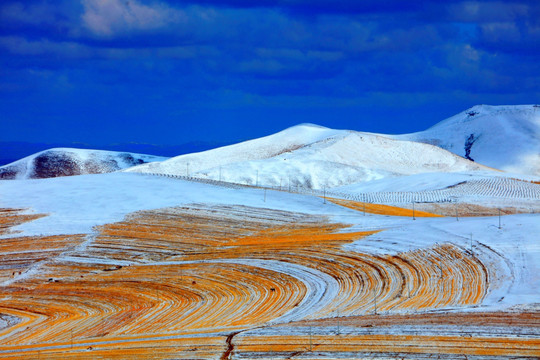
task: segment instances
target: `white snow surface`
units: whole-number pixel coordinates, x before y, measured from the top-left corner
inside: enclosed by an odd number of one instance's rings
[[[438,171],[449,172],[488,170],[488,168],[462,158],[435,146],[415,142],[394,140],[382,135],[344,130],[334,130],[306,124],[290,128],[270,136],[203,152],[175,157],[169,160],[137,166],[124,171],[187,176],[245,184],[271,186],[285,188],[298,185],[303,187],[319,189],[390,177]]]
[[[41,171],[43,175],[56,173],[56,176],[64,176],[84,174],[106,173],[128,168],[143,163],[166,160],[166,157],[157,156],[126,152],[121,152],[98,150],[94,150],[71,148],[52,148],[31,155],[6,165],[0,167],[0,179],[3,177],[1,173],[14,173],[15,179],[29,179],[43,177],[36,174]],[[46,168],[37,169],[38,163]]]
[[[432,144],[450,151],[461,156],[465,156],[465,144],[471,136],[470,157],[479,163],[505,171],[525,174],[540,175],[540,105],[514,105],[498,106],[478,105],[445,120],[424,131],[408,134],[390,136],[395,139],[415,141]]]
[[[330,208],[336,208],[336,215],[350,213],[343,208],[329,204],[325,207],[321,206],[323,199],[302,195],[297,195],[276,191],[267,191],[266,202],[264,196],[264,190],[246,188],[242,189],[226,188],[200,183],[142,174],[117,172],[113,173],[42,179],[0,181],[0,208],[28,208],[34,213],[44,213],[50,215],[15,227],[14,230],[23,230],[22,234],[14,235],[36,235],[71,234],[90,233],[93,226],[122,220],[127,214],[137,211],[199,203],[222,204],[233,204],[262,207],[279,210],[296,211],[318,214],[323,214]]]

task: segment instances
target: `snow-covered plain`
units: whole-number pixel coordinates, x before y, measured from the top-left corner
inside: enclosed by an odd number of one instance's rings
[[[346,186],[331,189],[328,195],[353,200],[376,203],[397,204],[412,203],[460,203],[481,204],[494,207],[517,207],[534,211],[540,202],[540,194],[539,177],[531,176],[514,175],[500,172],[469,172],[465,173],[432,173],[383,179],[369,182],[357,183]]]
[[[23,235],[42,235],[89,233],[94,226],[122,220],[126,215],[135,211],[198,203],[248,205],[280,210],[297,211],[318,214],[326,212],[328,208],[338,209],[337,215],[349,212],[335,205],[322,206],[322,200],[308,196],[268,191],[265,202],[264,189],[240,189],[221,187],[200,183],[155,176],[132,173],[110,173],[46,179],[6,181],[0,182],[0,208],[28,208],[35,213],[46,213],[50,216],[21,225],[14,230],[24,230]]]

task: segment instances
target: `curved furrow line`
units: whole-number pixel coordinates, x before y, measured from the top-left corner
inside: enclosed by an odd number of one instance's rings
[[[8,304],[3,304],[0,308],[1,314],[8,314],[16,317],[22,320],[19,323],[0,331],[0,339],[2,344],[8,344],[11,339],[27,329],[35,326],[39,326],[43,322],[47,321],[47,315],[39,314],[33,311],[27,310],[21,310],[17,308],[10,308]]]
[[[97,291],[97,289],[87,289],[82,291],[72,290],[67,296],[65,287],[62,289],[58,289],[51,291],[43,292],[43,296],[48,298],[45,308],[43,302],[31,303],[26,299],[18,301],[16,306],[32,307],[40,313],[47,315],[47,319],[38,326],[34,324],[32,327],[31,337],[37,341],[50,341],[51,339],[66,340],[71,334],[77,335],[81,329],[103,328],[110,317],[118,316],[129,304],[114,300],[117,296],[113,293],[101,291]],[[19,342],[26,341],[22,336],[15,339]],[[63,298],[54,299],[61,294]],[[113,327],[119,325],[115,320]],[[121,294],[125,297],[125,293]]]
[[[338,282],[330,275],[312,266],[307,266],[293,262],[271,259],[247,259],[241,258],[235,259],[222,260],[231,263],[244,264],[269,270],[278,271],[283,275],[291,276],[299,281],[305,288],[302,295],[298,297],[292,308],[282,315],[270,320],[272,322],[286,322],[300,319],[305,317],[310,313],[318,310],[330,305],[335,299],[335,295],[339,288]]]
[[[276,316],[281,309],[286,309],[293,306],[294,294],[299,300],[305,291],[297,281],[293,293],[286,286],[296,283],[284,275],[275,276],[275,271],[265,271],[251,266],[230,264],[226,265],[215,263],[210,266],[209,264],[199,264],[197,269],[192,265],[191,272],[197,270],[197,276],[183,274],[184,277],[189,276],[189,282],[181,288],[174,286],[166,279],[162,278],[163,282],[167,283],[167,288],[160,288],[160,299],[169,303],[169,309],[161,310],[162,318],[153,318],[152,322],[166,325],[172,329],[180,328],[184,330],[215,326],[235,326],[259,318],[263,321]],[[173,291],[182,293],[187,290],[193,280],[196,284],[188,289],[195,295],[196,301],[192,304],[199,309],[195,312],[189,312],[190,304],[183,304],[183,314],[189,313],[191,316],[187,318],[182,318],[170,323],[165,322],[169,312],[179,311],[178,304],[168,292]],[[150,322],[147,318],[144,322]],[[203,303],[202,308],[198,305]]]
[[[140,310],[135,317],[129,301],[114,303],[110,299],[125,299],[129,289],[113,287],[101,288],[103,299],[93,299],[92,304],[88,304],[88,296],[91,292],[95,297],[94,289],[90,289],[88,293],[83,292],[70,294],[70,306],[64,301],[50,299],[51,305],[46,309],[51,312],[46,321],[40,327],[32,326],[32,333],[26,334],[36,341],[45,342],[54,340],[67,341],[71,335],[80,338],[115,336],[116,332],[128,334],[130,329],[142,333],[166,332],[174,329],[193,330],[227,328],[249,324],[266,322],[292,309],[302,298],[306,290],[298,284],[294,293],[282,286],[293,282],[291,278],[279,276],[282,282],[274,280],[274,271],[267,270],[262,273],[260,268],[237,264],[218,267],[214,263],[212,268],[199,269],[197,280],[197,297],[196,307],[202,297],[203,305],[189,318],[178,321],[174,315],[178,311],[183,310],[178,305],[185,305],[184,300],[180,303],[175,300],[177,292],[183,293],[184,289],[169,285],[165,288],[162,283],[155,290],[159,292],[157,305]],[[20,343],[28,342],[26,337],[14,337],[12,341]],[[280,289],[279,293],[269,292],[271,288]],[[76,296],[85,298],[79,302],[75,300]],[[85,321],[89,317],[94,320],[91,324]],[[273,296],[263,295],[270,293],[282,296]],[[126,328],[125,323],[130,322],[130,327]],[[90,316],[88,308],[94,310]],[[100,322],[96,327],[92,324],[96,322]],[[97,316],[95,309],[101,313]]]
[[[401,257],[399,261],[390,256],[384,258],[360,254],[355,257],[325,252],[318,253],[314,251],[304,253],[302,258],[298,252],[295,257],[289,256],[285,257],[290,261],[314,267],[332,276],[341,286],[331,306],[326,308],[321,312],[313,312],[312,317],[335,316],[335,311],[345,315],[360,314],[375,309],[375,302],[378,302],[378,311],[396,310],[410,308],[418,309],[465,305],[478,303],[486,295],[487,285],[485,278],[485,272],[478,261],[463,257],[459,260],[454,255],[459,251],[456,247],[445,246],[439,248],[424,250],[417,253]],[[357,276],[360,268],[363,275]],[[453,266],[458,266],[459,270],[453,270]],[[462,284],[469,284],[468,288]]]

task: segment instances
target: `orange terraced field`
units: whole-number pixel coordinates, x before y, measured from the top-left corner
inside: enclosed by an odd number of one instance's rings
[[[399,216],[412,217],[413,215],[417,217],[443,217],[440,215],[423,211],[408,209],[404,208],[380,204],[368,203],[327,197],[326,199],[331,202],[354,210],[361,211],[372,214],[395,216]]]
[[[332,223],[326,217],[249,207],[194,205],[133,213],[120,222],[100,226],[91,234],[39,237],[14,237],[0,240],[0,358],[57,359],[61,358],[154,359],[303,358],[372,358],[405,354],[404,359],[461,354],[504,357],[517,356],[533,358],[540,356],[539,313],[497,313],[469,316],[456,311],[442,315],[430,313],[439,309],[479,304],[488,292],[490,271],[480,260],[464,249],[448,244],[392,255],[379,255],[346,251],[343,246],[377,232],[352,232],[347,225]],[[44,215],[25,215],[21,209],[1,209],[0,220],[5,234],[13,226]],[[374,207],[372,211],[405,214],[405,209]]]

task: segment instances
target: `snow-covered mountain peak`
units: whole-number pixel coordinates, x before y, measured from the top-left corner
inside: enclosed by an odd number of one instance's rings
[[[540,118],[540,106],[536,105],[500,105],[496,106],[488,105],[475,105],[475,106],[444,120],[430,127],[430,129],[437,128],[443,126],[451,126],[457,123],[461,123],[478,122],[478,119],[482,119],[486,117],[499,119],[504,118],[505,121],[516,121],[520,122],[524,118],[530,117],[530,120],[535,121],[539,124]]]
[[[492,167],[511,172],[526,174],[540,175],[540,105],[507,105],[499,106],[477,105],[456,115],[444,120],[424,131],[410,134],[393,136],[393,138],[428,143],[441,147],[456,154]]]
[[[274,139],[280,138],[285,139],[289,138],[294,139],[295,142],[302,143],[306,145],[323,139],[329,137],[342,133],[346,133],[346,130],[336,130],[326,127],[310,123],[302,123],[287,128],[274,134],[261,138],[253,140],[258,141],[265,138]]]
[[[306,124],[300,124],[286,129],[274,134],[256,139],[198,153],[177,156],[161,163],[146,164],[129,169],[126,171],[172,174],[190,176],[198,172],[213,168],[226,166],[233,163],[269,159],[304,147],[332,137],[345,135],[349,131],[332,129]]]
[[[294,129],[298,128],[300,130],[305,129],[303,130],[308,130],[311,128],[326,130],[329,130],[329,128],[321,125],[310,123],[301,123],[296,125],[295,125],[285,129],[285,130],[282,131],[286,131],[290,129]]]

